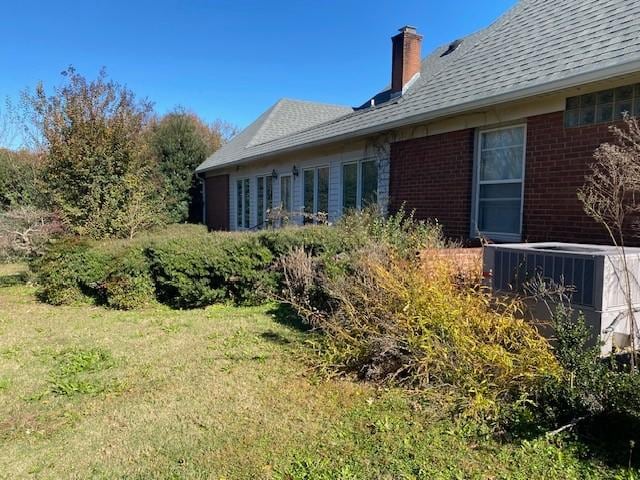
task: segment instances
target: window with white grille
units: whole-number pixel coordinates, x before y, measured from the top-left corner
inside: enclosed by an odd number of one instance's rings
[[[475,223],[477,232],[490,238],[509,240],[519,239],[521,232],[524,176],[525,146],[525,126],[511,126],[510,127],[480,131],[478,137],[478,143],[476,151],[476,214]]]

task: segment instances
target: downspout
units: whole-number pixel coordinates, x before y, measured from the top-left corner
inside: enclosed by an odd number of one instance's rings
[[[205,177],[200,173],[196,172],[195,175],[201,182],[202,184],[202,194],[201,192],[202,198],[202,224],[206,225],[206,186]]]

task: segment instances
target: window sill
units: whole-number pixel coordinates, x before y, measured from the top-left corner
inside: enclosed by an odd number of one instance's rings
[[[521,234],[493,233],[495,232],[477,232],[475,238],[479,239],[482,238],[486,238],[493,242],[508,243],[519,243],[523,240]]]

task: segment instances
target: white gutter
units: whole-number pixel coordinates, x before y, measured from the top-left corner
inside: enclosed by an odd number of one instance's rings
[[[310,142],[274,150],[264,154],[254,155],[220,165],[195,171],[201,173],[221,169],[242,164],[261,158],[267,158],[296,151],[339,142],[345,140],[355,139],[393,129],[463,113],[480,108],[502,103],[519,100],[538,95],[545,94],[568,88],[599,81],[640,71],[640,57],[627,62],[610,67],[586,72],[537,85],[460,104],[407,117],[391,122],[380,124],[360,130],[325,138]]]

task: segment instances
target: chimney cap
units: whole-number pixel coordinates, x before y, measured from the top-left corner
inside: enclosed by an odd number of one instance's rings
[[[413,34],[417,33],[417,28],[413,26],[409,25],[405,25],[399,29],[399,32],[406,33],[413,33]]]

